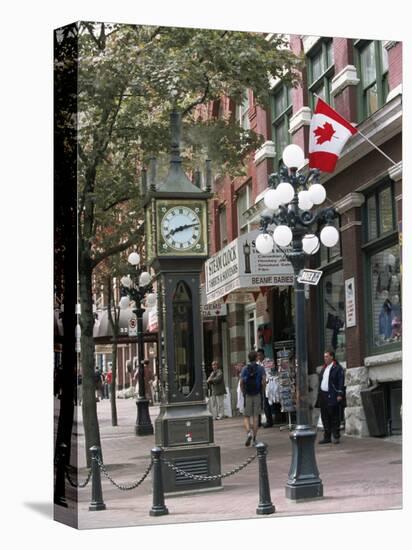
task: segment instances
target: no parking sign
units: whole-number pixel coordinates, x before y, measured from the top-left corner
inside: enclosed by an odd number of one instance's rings
[[[128,328],[128,336],[130,337],[134,336],[137,336],[137,318],[135,317],[131,317],[129,321]]]

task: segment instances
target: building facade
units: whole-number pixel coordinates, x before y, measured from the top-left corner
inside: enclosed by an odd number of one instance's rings
[[[337,222],[341,241],[331,249],[322,248],[310,260],[310,266],[323,272],[319,285],[307,289],[307,328],[310,377],[314,396],[316,392],[316,369],[322,364],[323,350],[331,347],[345,369],[347,391],[346,434],[359,436],[396,434],[401,432],[402,376],[402,48],[401,42],[345,39],[293,35],[289,37],[290,48],[305,59],[299,87],[289,89],[280,81],[270,82],[271,104],[267,111],[254,105],[252,92],[246,91],[241,106],[226,98],[218,106],[219,112],[236,116],[240,124],[263,135],[265,143],[248,162],[247,176],[235,179],[220,177],[215,180],[215,197],[210,207],[212,257],[235,240],[246,236],[257,227],[263,202],[261,195],[267,187],[269,174],[278,170],[285,145],[297,143],[308,157],[309,127],[317,96],[321,97],[393,160],[393,164],[358,133],[347,142],[333,174],[322,174],[321,181],[327,192],[327,201],[340,212]],[[264,348],[267,357],[275,358],[278,350],[294,347],[294,308],[292,283],[267,285],[262,277],[262,284],[239,288],[222,296],[205,318],[204,327],[206,368],[214,357],[222,362],[233,409],[235,407],[238,370],[250,349]]]

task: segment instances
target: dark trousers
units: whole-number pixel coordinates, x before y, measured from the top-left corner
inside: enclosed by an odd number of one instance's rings
[[[264,398],[264,404],[263,402],[264,407],[264,411],[266,419],[266,424],[269,426],[273,426],[273,405],[270,405],[267,397],[265,395]]]
[[[324,429],[324,439],[330,440],[332,434],[335,439],[339,439],[340,435],[340,413],[338,404],[334,405],[330,405],[328,402],[328,392],[320,391],[320,406],[321,418]]]

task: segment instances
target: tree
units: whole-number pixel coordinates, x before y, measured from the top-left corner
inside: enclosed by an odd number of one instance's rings
[[[79,288],[81,307],[81,344],[83,379],[83,415],[87,448],[100,443],[94,392],[93,292],[92,273],[105,259],[128,249],[140,239],[138,175],[152,153],[163,154],[169,149],[169,113],[174,108],[183,112],[185,156],[193,167],[209,155],[220,172],[238,173],[244,157],[260,144],[260,137],[250,131],[244,130],[232,120],[203,120],[199,115],[199,107],[218,100],[224,95],[239,101],[245,88],[252,88],[256,103],[265,104],[268,98],[268,74],[293,84],[297,59],[285,48],[286,41],[278,34],[268,38],[256,33],[89,23],[80,23],[78,27],[79,66],[78,75],[78,207],[79,211],[78,242]]]

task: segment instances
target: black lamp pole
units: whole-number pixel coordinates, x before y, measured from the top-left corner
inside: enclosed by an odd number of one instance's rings
[[[144,269],[140,269],[136,268],[136,273],[133,287],[122,287],[122,292],[129,295],[129,298],[135,302],[135,308],[133,311],[136,316],[137,322],[137,340],[138,362],[138,396],[136,402],[137,410],[137,414],[135,430],[136,435],[140,436],[147,435],[152,435],[154,431],[149,412],[149,401],[146,397],[144,374],[144,342],[143,319],[144,308],[142,307],[142,303],[147,293],[152,292],[152,284],[143,287],[139,285],[139,278]]]
[[[309,411],[308,394],[308,370],[307,347],[305,320],[305,307],[304,284],[298,281],[298,277],[305,264],[305,254],[302,244],[302,239],[308,232],[308,228],[316,224],[318,229],[324,224],[330,224],[338,213],[332,208],[325,208],[315,213],[300,210],[298,203],[298,189],[306,189],[310,178],[314,181],[318,182],[319,174],[318,170],[312,170],[305,176],[297,173],[296,169],[282,167],[279,174],[272,174],[269,178],[269,183],[273,186],[281,182],[288,182],[294,187],[294,197],[288,206],[280,205],[279,212],[271,216],[262,217],[261,222],[262,231],[266,232],[271,224],[288,226],[292,232],[291,251],[284,252],[294,268],[295,321],[296,398],[296,425],[290,436],[292,444],[292,459],[286,486],[286,497],[293,500],[311,499],[323,496],[323,488],[316,462],[315,449],[316,430],[311,424]]]

